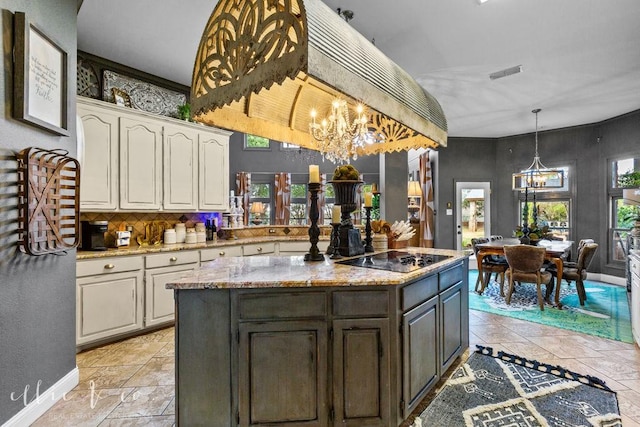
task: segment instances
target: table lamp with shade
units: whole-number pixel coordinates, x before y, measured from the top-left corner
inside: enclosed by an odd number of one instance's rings
[[[250,213],[253,214],[253,220],[251,221],[254,225],[258,225],[262,223],[261,215],[264,214],[265,210],[264,204],[265,203],[256,201],[251,204]]]
[[[408,192],[409,202],[408,209],[411,215],[409,219],[411,223],[419,222],[419,217],[416,216],[416,214],[420,209],[419,201],[422,196],[422,191],[420,183],[417,181],[408,181]]]

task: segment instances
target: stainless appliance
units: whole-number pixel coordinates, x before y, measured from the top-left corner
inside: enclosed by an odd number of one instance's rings
[[[337,264],[377,269],[395,272],[408,273],[437,263],[453,257],[448,255],[440,255],[426,254],[418,252],[390,250],[386,252],[370,255],[366,255],[346,260],[336,261]]]
[[[101,250],[106,250],[105,235],[108,229],[108,221],[82,221],[81,225],[82,231],[82,250],[92,250],[96,251]]]

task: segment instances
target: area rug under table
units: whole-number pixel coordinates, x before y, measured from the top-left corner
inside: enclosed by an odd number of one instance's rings
[[[556,366],[548,365],[500,352],[495,353],[491,348],[478,346],[478,350],[470,356],[466,362],[455,370],[436,397],[415,421],[413,426],[434,427],[455,427],[462,426],[493,427],[504,426],[523,427],[535,426],[574,427],[581,426],[622,427],[616,395],[600,379],[575,373]]]
[[[617,286],[589,280],[584,282],[587,297],[584,306],[580,305],[575,284],[568,285],[563,281],[561,287],[560,300],[563,306],[561,311],[550,304],[546,304],[544,312],[540,310],[537,303],[537,292],[535,284],[524,283],[517,285],[510,304],[507,305],[504,297],[500,295],[500,285],[492,279],[483,294],[479,295],[472,290],[477,277],[477,270],[469,270],[470,291],[469,296],[469,307],[472,309],[556,327],[629,343],[633,343],[630,318],[630,313],[626,288],[622,286]],[[505,290],[509,286],[505,283]]]

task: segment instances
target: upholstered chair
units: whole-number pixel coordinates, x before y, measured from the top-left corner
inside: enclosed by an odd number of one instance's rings
[[[485,256],[482,261],[482,270],[484,273],[484,277],[481,277],[479,273],[475,286],[475,291],[480,294],[482,294],[490,280],[493,273],[496,273],[496,279],[497,281],[499,276],[500,286],[500,292],[501,296],[504,296],[504,274],[508,267],[506,261],[501,262],[492,260],[490,256]],[[474,253],[477,260],[478,252],[477,245],[490,242],[488,238],[472,238],[471,241]]]
[[[504,251],[509,267],[506,273],[509,283],[509,287],[506,298],[506,303],[510,305],[511,297],[514,291],[514,282],[520,282],[535,283],[537,287],[538,302],[540,310],[544,310],[544,299],[550,295],[553,288],[553,277],[549,272],[541,270],[545,259],[546,248],[527,245],[504,245]],[[543,299],[541,287],[542,283],[546,285],[546,297]]]
[[[574,266],[568,265],[563,265],[563,273],[561,278],[558,278],[558,287],[563,279],[567,281],[567,282],[574,281],[576,282],[576,290],[578,294],[580,305],[583,305],[587,298],[583,282],[587,276],[587,270],[598,248],[598,243],[586,243],[579,249],[577,261]],[[555,277],[557,277],[557,270],[550,270],[550,273]]]

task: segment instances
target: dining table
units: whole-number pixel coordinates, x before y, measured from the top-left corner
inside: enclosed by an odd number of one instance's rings
[[[560,284],[562,279],[563,269],[563,258],[570,250],[574,241],[562,240],[542,240],[538,241],[537,246],[546,248],[545,259],[553,263],[556,267],[558,282],[555,291],[554,301],[556,308],[561,309],[562,305],[559,300],[560,298]],[[515,245],[522,244],[519,239],[513,238],[508,239],[499,239],[477,245],[477,261],[479,277],[484,277],[484,273],[482,269],[482,261],[485,256],[492,255],[499,255],[504,256],[504,247],[507,245]]]

